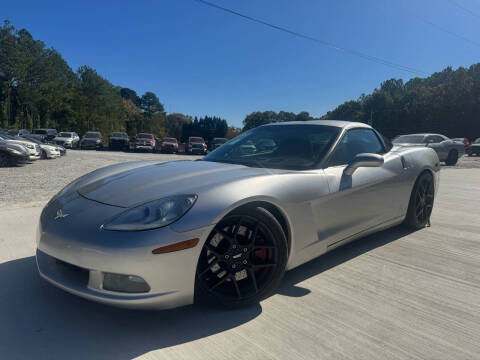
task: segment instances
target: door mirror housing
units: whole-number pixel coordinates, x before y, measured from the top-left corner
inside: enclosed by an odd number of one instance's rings
[[[355,157],[348,165],[345,169],[344,172],[345,175],[350,176],[360,167],[379,167],[384,164],[384,160],[383,156],[377,154],[369,153],[363,153],[355,155]]]

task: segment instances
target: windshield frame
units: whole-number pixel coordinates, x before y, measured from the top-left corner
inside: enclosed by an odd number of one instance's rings
[[[86,134],[85,132],[84,138],[87,139],[102,139],[102,137],[101,133],[97,132],[87,132]],[[95,135],[96,136],[91,136],[91,135]]]

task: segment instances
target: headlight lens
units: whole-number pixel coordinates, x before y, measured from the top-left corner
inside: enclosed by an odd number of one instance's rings
[[[103,225],[102,228],[106,230],[125,231],[135,231],[148,230],[166,226],[176,221],[184,215],[193,205],[197,199],[197,195],[191,194],[187,195],[176,195],[149,202],[127,210],[111,220],[109,223]]]

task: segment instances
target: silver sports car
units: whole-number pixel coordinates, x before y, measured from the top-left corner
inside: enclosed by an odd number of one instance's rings
[[[444,161],[446,165],[451,166],[456,165],[459,158],[465,154],[465,149],[464,144],[450,139],[444,135],[427,133],[425,134],[420,134],[400,135],[393,140],[393,144],[397,146],[405,146],[409,147],[414,146],[424,146],[429,147],[436,151],[440,161]]]
[[[152,161],[128,162],[99,169],[74,181],[53,197],[41,214],[37,242],[37,263],[41,276],[66,291],[99,302],[120,306],[140,308],[171,308],[192,303],[197,300],[233,307],[248,306],[261,300],[273,293],[285,272],[346,243],[374,232],[403,223],[411,228],[420,229],[429,222],[439,178],[439,159],[435,151],[427,147],[393,147],[377,132],[366,124],[340,121],[309,121],[265,125],[246,132],[229,141],[199,161],[174,161],[163,163]]]

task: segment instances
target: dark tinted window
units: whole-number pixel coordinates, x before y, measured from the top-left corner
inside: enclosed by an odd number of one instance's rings
[[[271,125],[267,126],[261,126],[243,133],[229,141],[206,156],[203,160],[238,164],[255,167],[300,170],[312,169],[323,158],[340,132],[341,128],[321,125]]]
[[[85,134],[85,138],[96,138],[100,139],[101,138],[101,134],[97,132],[88,132]]]
[[[35,134],[40,134],[44,135],[42,134],[47,134],[47,131],[45,130],[35,129],[37,130],[33,130],[32,133]]]
[[[364,153],[384,154],[385,150],[377,135],[371,129],[353,129],[348,131],[347,131],[334,151],[329,161],[329,166],[345,165],[351,162],[357,154]]]
[[[139,138],[153,139],[153,135],[151,134],[141,133],[136,136]]]
[[[445,140],[440,136],[436,135],[430,135],[432,136],[428,136],[425,141],[427,143],[439,143]]]

